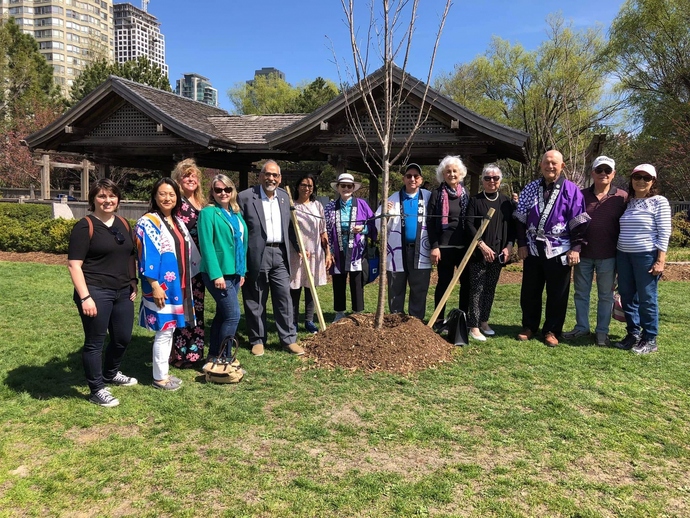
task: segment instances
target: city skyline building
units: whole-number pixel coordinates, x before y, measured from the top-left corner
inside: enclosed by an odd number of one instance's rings
[[[24,33],[34,36],[38,43],[40,52],[52,67],[54,80],[61,88],[64,95],[68,95],[73,81],[88,64],[100,58],[113,59],[113,0],[0,0],[1,13],[3,17],[13,17]]]
[[[281,80],[285,81],[285,73],[273,67],[262,67],[261,69],[255,70],[254,78],[245,82],[252,87],[255,79],[260,76],[269,77],[267,76],[273,75],[277,76]]]
[[[114,15],[114,58],[117,63],[124,63],[131,60],[135,60],[142,56],[146,57],[154,64],[159,66],[165,76],[169,77],[169,70],[165,60],[165,39],[160,30],[160,23],[157,18],[143,9],[139,9],[130,3],[119,3],[113,5]],[[147,7],[148,2],[144,2],[142,6]]]
[[[188,98],[216,107],[218,107],[218,93],[217,89],[213,88],[208,78],[195,73],[184,73],[183,78],[176,81],[175,94]]]

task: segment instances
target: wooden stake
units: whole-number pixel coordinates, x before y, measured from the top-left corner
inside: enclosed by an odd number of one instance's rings
[[[456,269],[453,277],[450,283],[427,325],[429,327],[433,327],[434,324],[444,306],[449,298],[465,267],[476,247],[478,242],[481,238],[496,210],[491,207],[484,218],[478,230],[470,244],[460,264]]]
[[[296,214],[290,187],[286,185],[286,190],[288,194],[291,211],[291,216],[300,251],[302,257],[303,265],[306,271],[309,284],[315,305],[315,308],[321,329],[321,330],[325,330],[327,326],[323,315],[314,280],[306,253],[301,232]],[[321,246],[320,241],[317,246]]]

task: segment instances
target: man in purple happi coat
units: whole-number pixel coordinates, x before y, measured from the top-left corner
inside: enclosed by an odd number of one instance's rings
[[[542,328],[545,345],[553,347],[559,343],[557,337],[562,332],[568,304],[571,268],[579,262],[579,254],[584,234],[590,219],[586,211],[583,195],[577,185],[562,176],[564,165],[562,154],[555,150],[545,153],[540,164],[542,178],[529,183],[520,194],[519,202],[514,214],[517,221],[518,245],[518,255],[523,261],[523,277],[520,300],[522,312],[522,330],[518,335],[519,340],[526,341],[538,332],[542,311],[542,293],[546,286],[546,303],[545,318]]]

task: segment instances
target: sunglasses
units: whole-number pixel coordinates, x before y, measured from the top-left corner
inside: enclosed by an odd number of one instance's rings
[[[228,187],[222,188],[214,187],[214,189],[213,189],[216,194],[220,194],[224,192],[227,194],[231,194],[234,190],[234,188],[232,187]]]
[[[497,182],[501,180],[501,177],[497,176],[484,176],[483,179],[484,181],[491,182]]]
[[[421,178],[421,176],[417,174],[405,174],[405,178],[407,179],[411,179],[420,180]]]
[[[611,168],[607,166],[600,166],[594,169],[595,173],[600,174],[607,174],[607,175],[612,173],[612,168]]]
[[[349,189],[354,189],[354,184],[341,184],[343,183],[339,184],[339,187]]]
[[[647,175],[632,175],[631,178],[634,181],[643,181],[646,183],[648,183],[652,181],[654,177]]]
[[[125,238],[122,234],[118,228],[113,227],[109,227],[108,230],[112,235],[114,235],[116,240],[118,244],[122,244],[125,242]]]

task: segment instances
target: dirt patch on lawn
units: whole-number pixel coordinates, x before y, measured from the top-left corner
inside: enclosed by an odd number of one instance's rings
[[[404,374],[427,369],[436,365],[451,361],[454,347],[419,320],[413,317],[397,314],[385,316],[383,328],[374,329],[374,317],[370,314],[353,314],[331,325],[324,331],[301,342],[305,349],[308,357],[313,359],[317,366],[328,368],[338,367],[352,371],[361,370],[368,372],[383,371]]]

